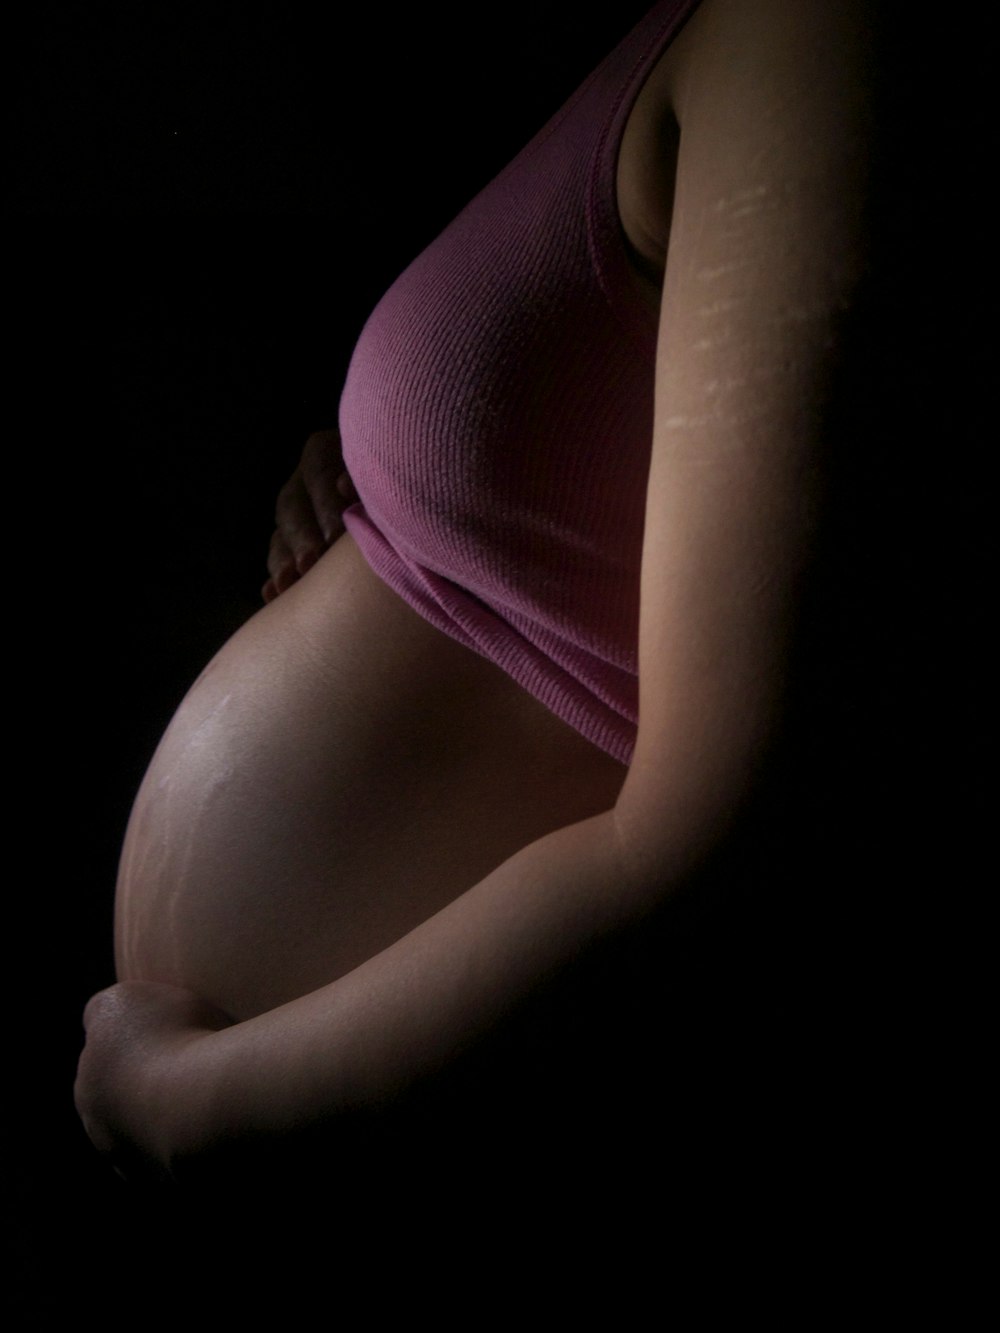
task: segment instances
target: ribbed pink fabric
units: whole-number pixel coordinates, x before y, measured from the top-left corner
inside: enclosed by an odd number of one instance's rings
[[[429,622],[488,658],[584,736],[624,763],[630,761],[637,725],[637,633],[644,504],[651,440],[656,317],[635,295],[616,207],[614,170],[627,115],[653,63],[695,7],[698,0],[662,0],[519,155],[402,274],[368,319],[352,359],[339,411],[344,457],[361,501],[345,513],[346,526],[374,571]]]

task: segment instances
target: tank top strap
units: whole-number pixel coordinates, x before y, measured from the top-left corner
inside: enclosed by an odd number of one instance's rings
[[[626,124],[641,90],[657,62],[699,4],[701,0],[660,0],[610,55],[596,73],[616,82],[617,92],[606,115],[592,161],[587,200],[587,228],[592,260],[602,291],[628,331],[645,339],[656,329],[657,313],[635,300],[633,276],[617,208],[617,164]]]

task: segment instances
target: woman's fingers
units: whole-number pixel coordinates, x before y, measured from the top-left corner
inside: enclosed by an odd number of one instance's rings
[[[292,585],[299,576],[296,561],[281,532],[276,530],[272,536],[267,563],[268,572],[270,576],[264,588],[264,601],[272,600]],[[269,597],[268,592],[269,587],[271,592]]]
[[[339,435],[335,430],[314,432],[307,440],[303,453],[300,468],[306,492],[311,503],[315,519],[327,546],[343,533],[342,510],[356,497],[341,490],[340,482],[345,475]]]
[[[261,590],[264,603],[272,601],[307,571],[344,531],[342,512],[358,498],[353,484],[343,465],[339,434],[333,429],[315,432],[308,437],[299,466],[279,494],[276,507],[276,531],[272,538],[268,561],[269,577]]]
[[[300,468],[293,475],[279,493],[276,508],[276,519],[277,527],[287,549],[291,554],[299,574],[305,573],[322,553],[327,543],[318,523],[313,503]]]
[[[272,601],[295,582],[300,575],[293,555],[279,530],[272,534],[267,562],[269,576],[261,590],[262,599],[266,604]]]

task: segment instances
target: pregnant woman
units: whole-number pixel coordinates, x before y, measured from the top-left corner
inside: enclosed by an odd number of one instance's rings
[[[280,504],[263,609],[228,642],[192,687],[161,742],[137,797],[122,854],[116,922],[119,983],[90,1002],[76,1098],[89,1134],[126,1175],[176,1176],[204,1168],[229,1144],[275,1146],[360,1121],[444,1081],[463,1055],[498,1032],[550,981],[687,888],[749,802],[781,721],[792,632],[822,504],[831,383],[845,357],[842,332],[862,286],[868,173],[870,4],[661,0],[522,153],[403,274],[373,313],[353,354],[338,429],[314,436]]]

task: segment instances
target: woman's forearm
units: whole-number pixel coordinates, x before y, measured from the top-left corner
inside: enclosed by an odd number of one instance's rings
[[[165,1137],[168,1155],[175,1161],[204,1155],[213,1143],[277,1137],[342,1116],[362,1115],[433,1078],[479,1037],[492,1030],[543,982],[644,907],[652,892],[629,867],[614,815],[610,812],[549,834],[516,854],[472,889],[395,944],[334,983],[245,1022],[189,1040],[159,1066],[154,1101],[171,1124]]]

